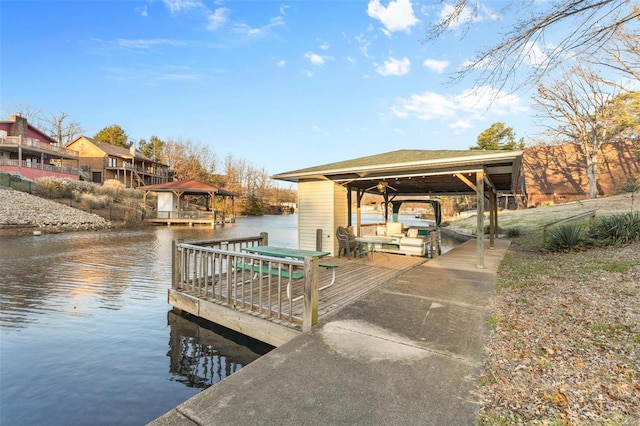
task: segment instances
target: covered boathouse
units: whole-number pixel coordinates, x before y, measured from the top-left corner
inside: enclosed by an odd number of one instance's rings
[[[383,196],[385,204],[391,203],[398,197],[424,198],[444,195],[448,196],[465,195],[476,196],[478,200],[488,200],[490,239],[491,248],[497,235],[497,196],[506,194],[511,195],[524,191],[524,178],[522,170],[522,151],[438,150],[411,150],[405,149],[277,174],[271,178],[298,183],[298,240],[300,249],[316,249],[316,230],[322,228],[322,248],[334,254],[338,253],[338,242],[335,236],[335,229],[339,226],[353,226],[356,236],[362,235],[361,211],[361,201],[365,192]],[[484,268],[484,255],[485,203],[478,201],[477,228],[477,268]],[[356,223],[352,222],[354,204]]]
[[[278,174],[272,178],[298,183],[298,249],[311,253],[299,258],[266,256],[256,253],[255,246],[268,246],[268,234],[234,239],[182,242],[176,242],[174,247],[172,287],[169,291],[169,303],[176,309],[221,325],[275,346],[279,346],[308,330],[323,317],[357,301],[391,280],[428,260],[419,256],[377,255],[354,259],[337,258],[338,244],[335,234],[337,226],[353,226],[351,213],[355,213],[355,231],[361,234],[361,199],[366,192],[381,194],[386,203],[392,203],[398,196],[421,197],[444,195],[476,195],[479,200],[488,200],[490,237],[485,245],[485,202],[478,202],[477,240],[475,245],[476,268],[484,268],[484,250],[493,248],[497,231],[497,194],[516,194],[522,185],[521,151],[441,151],[401,150]],[[464,253],[473,247],[466,243]]]
[[[172,224],[209,224],[213,226],[233,220],[233,213],[227,216],[226,211],[234,212],[234,205],[236,194],[193,179],[184,181],[174,181],[162,184],[144,186],[144,206],[150,191],[158,194],[157,208],[151,212],[145,212],[145,222],[171,225]],[[185,198],[190,196],[204,197],[206,205],[204,209],[191,207]],[[216,198],[222,199],[223,209],[216,209]]]

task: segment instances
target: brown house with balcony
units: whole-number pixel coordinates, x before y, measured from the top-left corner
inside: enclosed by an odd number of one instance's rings
[[[584,156],[580,146],[575,143],[565,145],[538,145],[525,148],[523,155],[523,168],[526,182],[527,204],[531,206],[538,206],[546,202],[555,204],[585,199],[589,198],[589,187]],[[598,156],[597,181],[597,196],[610,196],[622,192],[625,186],[630,187],[636,184],[640,184],[640,141],[629,141],[609,143],[603,145]]]
[[[166,183],[169,181],[171,173],[168,166],[154,161],[143,155],[132,147],[128,149],[123,147],[81,136],[70,143],[67,147],[78,151],[80,156],[80,166],[83,173],[90,181],[101,184],[108,180],[117,180],[127,187],[134,188]]]
[[[26,179],[35,180],[41,177],[55,177],[79,180],[79,164],[80,158],[78,152],[60,145],[53,139],[38,129],[29,124],[27,119],[19,115],[12,115],[9,120],[0,121],[0,171],[21,176]]]

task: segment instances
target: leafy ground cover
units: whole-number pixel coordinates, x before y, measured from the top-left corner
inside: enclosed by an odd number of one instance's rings
[[[500,227],[518,226],[522,233],[512,237],[513,243],[498,271],[497,291],[489,323],[492,333],[487,343],[483,373],[478,382],[478,391],[482,401],[478,417],[479,424],[487,425],[535,424],[540,425],[638,425],[640,419],[640,243],[618,246],[608,246],[561,252],[549,252],[542,247],[542,227],[546,224],[593,209],[597,210],[597,216],[640,210],[640,197],[627,195],[529,210],[499,213]],[[464,229],[466,225],[455,222],[451,225]],[[474,227],[475,219],[470,217],[467,221]]]

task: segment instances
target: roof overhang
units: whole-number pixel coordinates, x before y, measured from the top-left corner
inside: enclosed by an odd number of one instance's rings
[[[350,188],[374,194],[381,194],[381,183],[389,193],[409,196],[432,195],[462,195],[475,194],[476,177],[478,172],[483,172],[483,180],[485,185],[497,192],[508,193],[516,193],[521,175],[522,151],[451,151],[402,150],[278,174],[271,178],[295,183],[309,181],[330,180]]]

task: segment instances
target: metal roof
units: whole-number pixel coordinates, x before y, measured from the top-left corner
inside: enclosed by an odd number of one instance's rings
[[[339,184],[374,194],[385,193],[404,195],[458,195],[475,194],[475,190],[467,183],[475,184],[475,173],[482,170],[485,174],[485,184],[494,187],[496,191],[513,193],[517,192],[521,175],[522,151],[440,150],[399,150],[390,152],[276,174],[273,179],[295,182],[322,180],[331,180]]]

